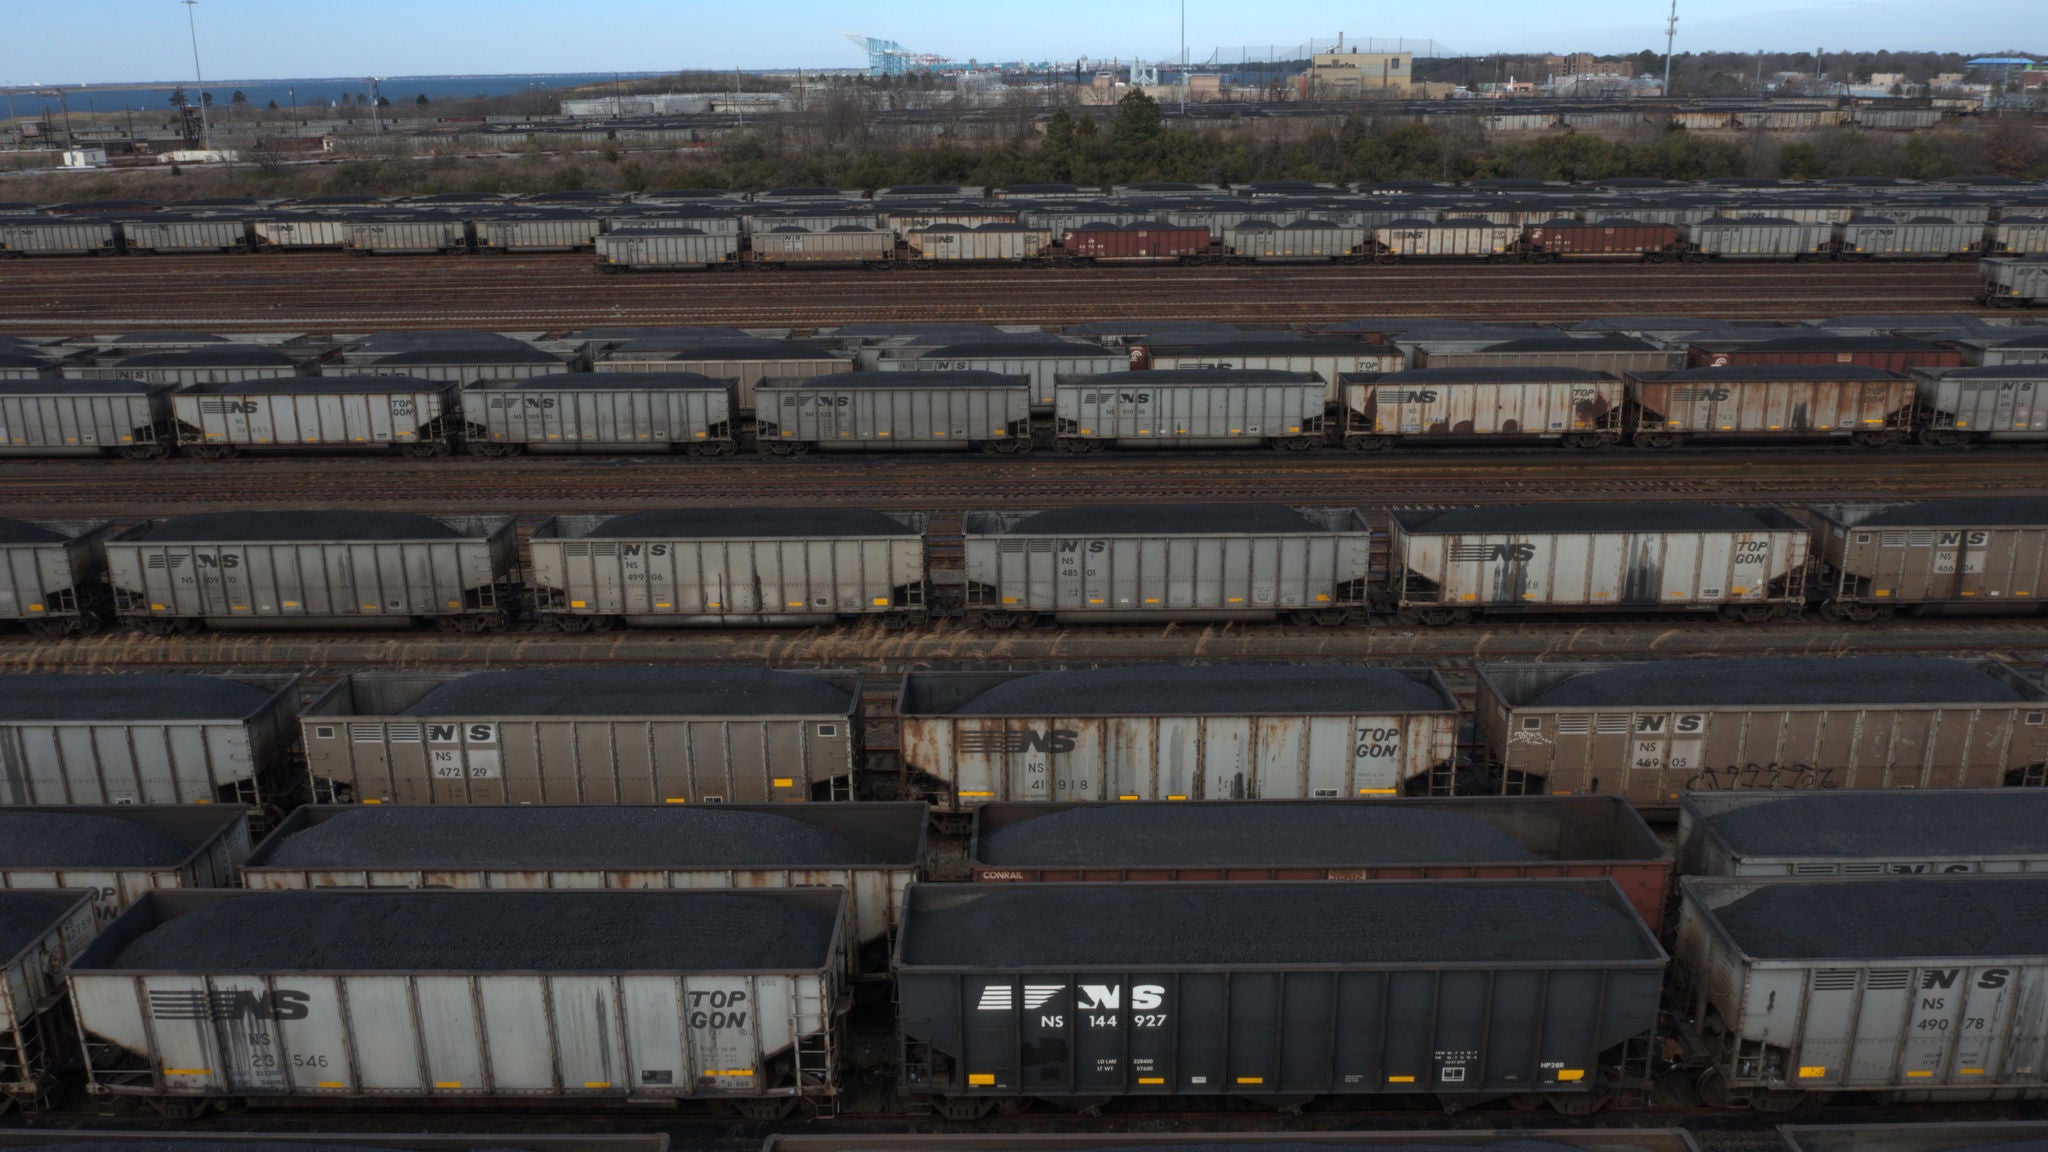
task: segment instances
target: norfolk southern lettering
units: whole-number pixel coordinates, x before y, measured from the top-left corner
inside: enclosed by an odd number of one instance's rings
[[[246,990],[220,991],[151,991],[147,997],[152,1019],[170,1021],[210,1021],[234,1019],[288,1021],[304,1020],[309,1016],[310,995],[304,992],[280,989],[269,993]]]

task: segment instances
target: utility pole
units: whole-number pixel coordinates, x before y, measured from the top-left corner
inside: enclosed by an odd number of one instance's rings
[[[1678,22],[1677,7],[1677,0],[1673,0],[1667,23],[1667,48],[1662,95],[1668,100],[1672,95],[1671,86],[1671,68],[1676,26]]]
[[[1188,79],[1188,58],[1186,40],[1186,0],[1182,0],[1181,5],[1180,35],[1181,47],[1180,98],[1180,113],[1185,118],[1187,107]]]
[[[295,125],[298,121],[298,114],[296,108],[296,102],[295,87],[288,87],[288,98],[291,108],[291,119]]]
[[[370,100],[373,113],[373,130],[375,135],[381,135],[382,130],[381,119],[381,97],[378,85],[378,78],[370,77],[365,79],[370,87]]]
[[[203,147],[211,152],[210,127],[207,113],[199,51],[196,36],[196,18],[195,11],[197,0],[181,0],[188,8],[188,28],[190,34],[195,66],[196,97],[200,105]]]

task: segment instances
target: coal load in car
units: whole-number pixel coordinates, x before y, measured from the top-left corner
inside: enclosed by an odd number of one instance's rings
[[[1629,805],[1611,797],[1468,798],[1303,802],[1276,801],[1122,802],[1055,804],[987,803],[976,809],[968,859],[976,881],[1335,880],[1611,876],[1648,924],[1659,924],[1672,870],[1671,856]]]
[[[302,807],[286,818],[243,868],[245,884],[256,889],[383,887],[480,889],[837,887],[847,891],[849,960],[855,975],[883,979],[903,893],[923,868],[926,822],[923,804],[863,802],[858,804],[577,806],[534,805]]]

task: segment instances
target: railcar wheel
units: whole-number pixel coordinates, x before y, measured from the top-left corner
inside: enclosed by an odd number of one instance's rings
[[[1703,1070],[1696,1081],[1696,1089],[1701,1101],[1706,1107],[1721,1110],[1733,1108],[1731,1095],[1722,1069],[1717,1067]]]
[[[1358,435],[1345,437],[1342,445],[1346,450],[1362,452],[1373,452],[1386,451],[1394,445],[1393,437],[1381,436]]]
[[[506,458],[518,455],[524,450],[524,446],[516,443],[494,443],[472,440],[466,443],[466,450],[470,455],[482,458]]]
[[[201,444],[190,446],[187,450],[190,455],[197,459],[218,460],[232,458],[236,453],[236,449],[233,445],[223,444]]]
[[[1637,446],[1655,449],[1670,449],[1678,447],[1684,442],[1683,433],[1639,431],[1634,438],[1634,442]]]
[[[444,439],[409,443],[402,447],[402,454],[408,458],[419,459],[441,458],[449,456],[452,452],[452,445]]]
[[[593,623],[593,618],[584,616],[552,615],[548,618],[557,629],[565,633],[574,634],[580,634],[591,630]]]
[[[1618,439],[1617,435],[1602,433],[1582,433],[1565,436],[1564,442],[1568,448],[1584,451],[1593,451],[1602,450],[1616,446]]]
[[[156,443],[139,443],[122,446],[119,450],[120,457],[131,460],[141,460],[162,459],[170,454],[169,444],[158,442]]]

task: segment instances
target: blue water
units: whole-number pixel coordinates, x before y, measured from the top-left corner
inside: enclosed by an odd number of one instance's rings
[[[378,92],[402,113],[414,107],[417,95],[426,94],[431,104],[484,96],[503,96],[537,90],[609,83],[615,74],[566,74],[399,77],[381,78]],[[213,108],[225,107],[238,89],[255,108],[262,109],[274,100],[281,111],[289,111],[295,95],[301,113],[336,106],[343,94],[368,96],[369,86],[362,78],[239,80],[208,81],[203,90],[213,93]],[[112,85],[61,86],[65,100],[74,111],[167,110],[172,92],[171,87]],[[61,108],[55,87],[6,89],[19,116],[47,107],[53,114]],[[536,101],[536,108],[556,112],[556,97]],[[621,81],[662,73],[621,73],[616,74]],[[188,95],[196,99],[197,87],[187,83]]]

